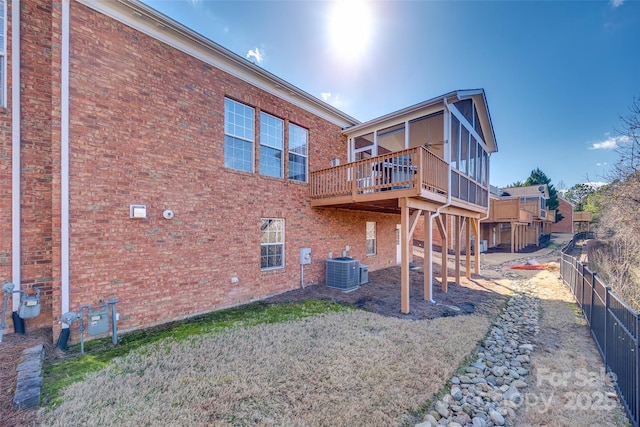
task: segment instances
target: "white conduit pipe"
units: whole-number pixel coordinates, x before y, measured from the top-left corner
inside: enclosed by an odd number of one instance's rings
[[[20,209],[21,199],[21,109],[20,76],[20,0],[12,0],[11,7],[12,12],[11,17],[12,30],[11,35],[12,50],[11,55],[12,62],[11,71],[12,86],[11,91],[12,137],[12,281],[15,286],[15,290],[19,290],[21,285],[21,213]],[[19,293],[13,293],[13,310],[17,312],[19,304]]]
[[[69,256],[69,50],[70,28],[70,4],[69,0],[63,0],[62,5],[62,19],[61,67],[61,176],[61,294],[61,314],[69,312]],[[68,328],[68,325],[62,323],[62,328]]]
[[[447,193],[447,200],[445,204],[439,207],[434,213],[429,216],[428,227],[432,227],[433,220],[440,215],[441,210],[451,205],[452,200],[451,191],[451,160],[449,154],[448,164],[447,179],[449,190]],[[427,259],[428,265],[432,266],[432,242],[429,242],[429,247]],[[435,303],[432,296],[433,294],[432,290],[433,280],[432,274],[428,279],[429,283],[429,294],[431,295],[430,302]],[[446,97],[442,99],[448,114],[446,117],[450,117],[450,113]],[[450,129],[450,119],[448,119],[445,128]],[[450,141],[450,130],[447,130],[449,138],[446,138]],[[443,253],[442,256],[444,260],[447,254]],[[446,272],[444,272],[443,277],[446,277]]]

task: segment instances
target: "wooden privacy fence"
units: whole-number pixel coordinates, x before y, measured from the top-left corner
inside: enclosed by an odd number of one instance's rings
[[[594,237],[592,232],[577,233],[573,238],[562,250],[560,272],[562,280],[572,291],[582,311],[608,371],[615,374],[616,386],[630,420],[635,427],[639,427],[640,369],[640,350],[638,338],[640,334],[640,315],[617,295],[584,263],[570,255],[575,246],[576,241]]]

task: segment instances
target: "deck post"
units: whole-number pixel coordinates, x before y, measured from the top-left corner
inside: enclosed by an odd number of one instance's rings
[[[442,244],[441,269],[441,287],[443,292],[448,292],[448,269],[447,264],[448,244],[447,215],[442,213],[436,218],[437,222],[439,231],[441,235]]]
[[[456,214],[455,219],[455,278],[455,283],[460,285],[460,271],[461,249],[461,226],[462,228],[461,220],[461,216]]]
[[[401,243],[401,312],[407,315],[410,311],[410,300],[409,277],[409,267],[410,245],[409,240],[410,222],[408,202],[406,198],[400,199],[401,217]]]
[[[474,219],[472,223],[473,231],[475,236],[474,249],[474,255],[475,259],[474,268],[474,273],[479,276],[480,272],[480,219]]]
[[[466,218],[466,251],[465,256],[466,254],[466,260],[465,277],[470,280],[471,277],[471,247],[472,249],[471,242],[471,224],[472,218]],[[477,241],[477,236],[476,236],[474,242]],[[476,250],[474,253],[478,251]]]
[[[515,248],[516,230],[517,225],[515,223],[511,223],[511,253],[513,253],[515,252]]]
[[[432,294],[432,246],[433,238],[431,212],[427,210],[424,215],[425,240],[424,241],[424,264],[423,268],[424,276],[424,300],[433,301]]]

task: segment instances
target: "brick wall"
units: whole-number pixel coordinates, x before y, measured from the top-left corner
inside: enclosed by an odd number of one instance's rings
[[[12,169],[12,145],[11,110],[10,105],[0,106],[0,285],[12,280]],[[11,302],[9,302],[7,321],[8,325],[11,325]],[[6,51],[10,53],[11,47],[11,41],[8,37],[6,45]],[[11,24],[8,18],[7,27],[7,35],[11,33]],[[10,1],[7,5],[7,17],[11,16]],[[7,87],[10,93],[11,84],[9,71]],[[9,60],[7,66],[7,70],[11,70],[11,63],[9,58],[5,56],[5,60]],[[6,97],[8,104],[11,100],[11,96]],[[4,296],[0,291],[0,298]]]
[[[40,316],[25,321],[27,330],[51,325],[52,271],[52,226],[51,197],[52,192],[51,121],[51,54],[52,2],[38,1],[21,2],[21,154],[21,184],[21,288],[32,294],[34,285],[41,289],[42,307]],[[0,205],[2,210],[0,221],[0,282],[12,281],[11,267],[12,263],[12,194],[12,130],[11,117],[13,112],[11,102],[12,87],[11,74],[11,25],[11,2],[7,2],[7,108],[0,108]],[[7,322],[8,326],[12,324],[8,315]],[[10,302],[8,312],[13,308]]]
[[[573,206],[571,203],[560,197],[558,197],[559,204],[558,211],[565,217],[560,221],[553,224],[551,229],[553,233],[573,233]]]
[[[330,251],[336,256],[349,244],[352,248],[350,255],[369,265],[372,270],[395,264],[395,228],[400,216],[310,208],[308,185],[225,169],[223,161],[224,99],[225,95],[256,108],[256,130],[260,110],[309,129],[309,170],[327,167],[334,156],[346,163],[346,141],[338,127],[232,76],[222,72],[115,21],[98,14],[77,3],[71,3],[71,25],[70,232],[71,310],[114,297],[120,298],[121,329],[146,326],[223,307],[239,304],[300,286],[299,248],[312,247],[313,263],[305,268],[305,282],[324,283],[324,261]],[[260,271],[260,219],[264,217],[285,218],[285,269]],[[377,221],[378,255],[366,258],[365,221]],[[129,220],[129,204],[146,204],[148,220]],[[259,170],[259,132],[256,132],[255,171]],[[160,214],[166,209],[174,210],[174,220],[164,220]],[[61,315],[57,300],[54,305],[54,321]]]

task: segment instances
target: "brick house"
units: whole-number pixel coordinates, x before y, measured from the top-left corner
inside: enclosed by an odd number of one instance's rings
[[[488,207],[489,155],[498,150],[483,90],[455,91],[362,124],[357,120],[135,0],[112,2],[88,0],[4,0],[3,95],[0,116],[0,207],[0,277],[31,293],[37,285],[43,294],[41,315],[27,321],[27,327],[53,327],[55,338],[66,325],[59,322],[63,313],[118,297],[119,329],[132,330],[256,300],[305,285],[325,284],[325,259],[345,253],[375,270],[402,262],[402,311],[409,312],[408,287],[409,241],[419,219],[438,225],[446,235],[446,217],[476,236]],[[311,248],[311,264],[300,266],[300,249]],[[431,274],[425,274],[425,298],[430,298]],[[20,303],[15,294],[12,309]]]
[[[573,233],[574,213],[574,205],[562,197],[558,196],[558,201],[559,202],[558,209],[559,213],[564,217],[560,221],[552,224],[551,229],[552,233]]]

